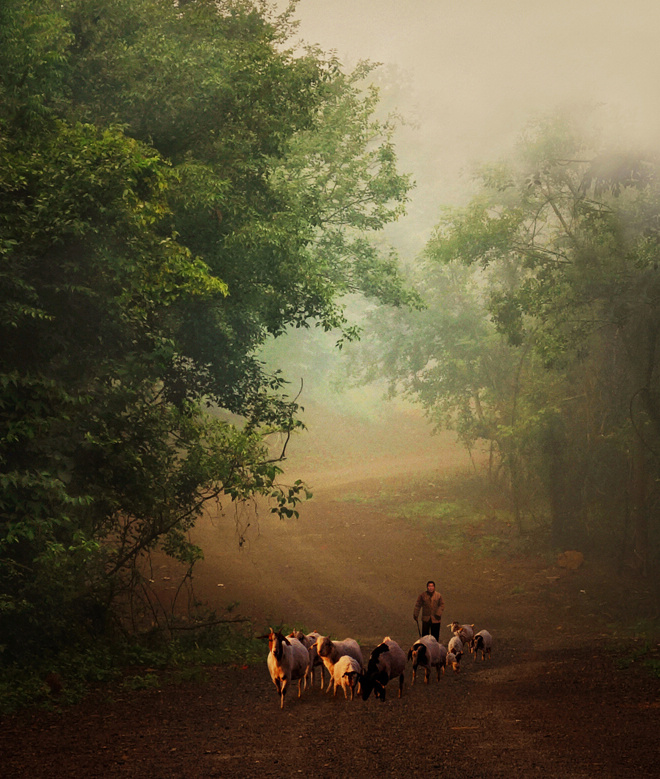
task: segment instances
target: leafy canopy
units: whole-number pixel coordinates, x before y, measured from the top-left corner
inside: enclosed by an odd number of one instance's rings
[[[185,535],[212,497],[226,503],[263,494],[280,516],[291,516],[306,491],[303,484],[279,485],[281,455],[268,445],[274,434],[286,438],[300,426],[282,374],[268,374],[256,355],[266,337],[312,321],[350,337],[356,334],[343,313],[342,295],[357,292],[398,305],[415,301],[400,279],[395,256],[368,237],[401,214],[410,182],[397,172],[390,127],[372,118],[378,95],[362,88],[368,65],[346,75],[337,60],[313,49],[295,53],[289,42],[295,29],[291,8],[277,16],[266,2],[129,0],[7,0],[0,8],[0,316],[3,335],[0,346],[0,625],[8,653],[47,640],[68,641],[74,624],[96,630],[145,584],[140,567],[143,556],[158,546],[190,565],[201,555]]]

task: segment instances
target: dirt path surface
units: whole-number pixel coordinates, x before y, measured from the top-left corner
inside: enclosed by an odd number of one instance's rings
[[[563,569],[545,559],[475,557],[469,547],[446,554],[430,543],[422,528],[396,515],[397,502],[432,501],[442,497],[442,479],[450,469],[471,467],[468,458],[447,443],[427,437],[419,419],[402,417],[395,431],[325,420],[322,434],[291,453],[291,471],[308,478],[315,494],[298,519],[283,523],[269,516],[208,517],[197,533],[207,555],[196,575],[196,593],[215,606],[238,602],[234,612],[251,616],[256,627],[284,624],[316,629],[337,639],[357,638],[366,654],[388,634],[407,651],[418,635],[412,616],[413,602],[428,578],[434,578],[446,601],[445,624],[454,619],[491,630],[494,637],[492,660],[483,662],[464,656],[461,672],[411,686],[409,667],[401,700],[392,681],[386,700],[352,701],[309,688],[300,699],[291,691],[282,712],[264,661],[261,665],[210,668],[206,679],[147,691],[100,693],[59,713],[25,713],[4,720],[0,732],[0,776],[5,777],[151,777],[270,777],[304,774],[320,777],[530,777],[660,777],[660,685],[638,662],[622,665],[612,652],[612,621],[626,611],[623,587],[587,562],[576,572]],[[158,572],[166,596],[174,571],[164,563]]]

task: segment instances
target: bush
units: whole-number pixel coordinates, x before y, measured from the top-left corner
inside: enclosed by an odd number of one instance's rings
[[[121,640],[83,643],[73,648],[30,656],[0,665],[0,716],[28,707],[54,708],[75,703],[83,698],[93,687],[119,685],[123,688],[134,690],[155,689],[163,683],[163,673],[171,671],[168,682],[200,681],[205,678],[203,666],[236,663],[249,664],[263,661],[265,653],[264,642],[256,638],[251,623],[244,621],[223,622],[218,619],[209,619],[196,625],[188,623],[170,626],[170,636],[163,630]]]

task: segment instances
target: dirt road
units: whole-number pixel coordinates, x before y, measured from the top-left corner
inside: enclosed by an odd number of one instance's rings
[[[198,537],[208,553],[195,578],[196,593],[217,606],[237,602],[234,612],[251,616],[257,629],[284,624],[319,630],[335,638],[356,637],[367,654],[387,634],[407,650],[418,634],[412,618],[413,602],[428,578],[435,578],[446,602],[446,623],[454,619],[490,629],[496,639],[490,663],[464,657],[459,675],[449,671],[438,682],[410,684],[410,671],[401,700],[392,682],[386,702],[336,699],[315,687],[298,699],[291,693],[282,712],[264,662],[256,666],[211,668],[206,679],[153,690],[97,696],[59,714],[25,714],[5,720],[0,731],[0,774],[9,777],[139,777],[143,778],[260,777],[305,774],[317,777],[556,777],[599,777],[660,776],[660,684],[637,662],[623,664],[613,653],[613,621],[626,607],[620,584],[587,561],[577,572],[560,569],[549,558],[475,557],[470,547],[445,554],[430,542],[425,529],[397,514],[397,504],[440,500],[443,476],[452,468],[470,468],[468,457],[445,442],[426,437],[418,419],[401,419],[396,432],[353,424],[350,430],[328,423],[347,448],[341,459],[327,432],[311,450],[291,448],[291,468],[308,478],[315,494],[296,520],[284,523],[267,515],[211,516],[199,527]],[[173,572],[165,565],[157,571],[166,595]]]

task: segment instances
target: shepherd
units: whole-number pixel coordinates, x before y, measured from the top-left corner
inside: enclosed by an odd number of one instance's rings
[[[444,608],[444,601],[442,595],[436,591],[434,580],[429,580],[426,586],[426,590],[419,595],[416,601],[414,609],[413,618],[417,625],[420,635],[432,634],[439,641],[441,621]],[[422,627],[420,633],[418,619],[421,610],[422,616]]]

